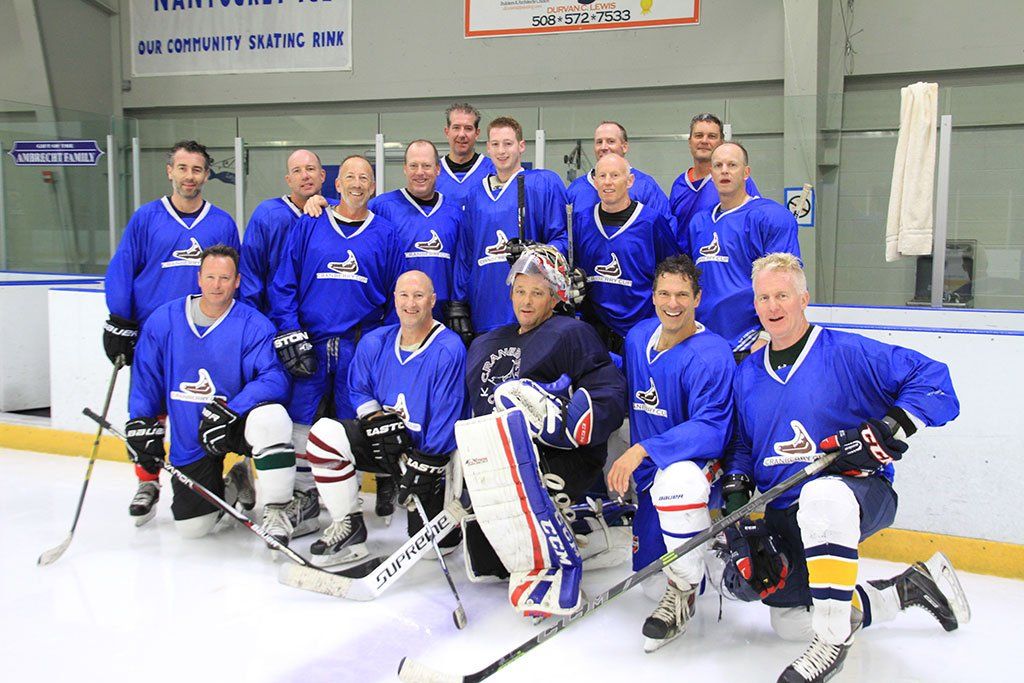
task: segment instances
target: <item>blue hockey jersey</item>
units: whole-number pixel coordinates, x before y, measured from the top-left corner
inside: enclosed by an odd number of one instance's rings
[[[701,272],[702,301],[697,310],[697,319],[714,332],[724,337],[736,351],[747,350],[756,339],[761,327],[754,308],[751,275],[753,261],[769,253],[785,252],[800,256],[796,219],[789,211],[774,201],[753,196],[745,204],[724,212],[717,204],[713,210],[699,213],[692,220],[687,231],[681,234],[681,249],[690,255]]]
[[[456,266],[454,299],[468,302],[474,331],[481,333],[515,321],[506,281],[510,268],[506,260],[506,240],[518,237],[518,205],[517,174],[524,173],[526,209],[524,239],[550,244],[564,254],[567,246],[566,227],[566,195],[561,179],[549,170],[520,170],[496,193],[491,191],[486,176],[467,196],[465,226],[459,246],[459,257]]]
[[[337,218],[333,210],[326,210],[317,218],[305,216],[293,227],[286,242],[281,261],[270,289],[271,319],[279,331],[301,329],[309,333],[311,340],[315,342],[334,337],[341,337],[354,340],[360,330],[367,331],[380,326],[393,295],[395,282],[402,269],[401,239],[394,224],[370,212],[360,227],[354,227]]]
[[[662,351],[656,349],[661,332],[661,323],[656,317],[635,325],[626,337],[625,350],[626,374],[629,379],[629,422],[631,443],[643,445],[648,454],[633,474],[639,491],[652,486],[657,470],[688,459],[702,468],[710,461],[720,458],[731,437],[733,409],[732,387],[735,363],[730,347],[722,338],[698,324],[697,333],[669,349]]]
[[[470,190],[478,186],[483,178],[496,172],[493,163],[490,158],[485,155],[479,155],[475,163],[467,172],[456,172],[451,169],[446,156],[442,156],[440,163],[440,172],[436,182],[436,190],[444,194],[452,204],[460,208],[465,208],[466,198]]]
[[[437,203],[432,208],[419,205],[406,189],[399,189],[374,198],[369,203],[370,210],[397,226],[400,237],[403,256],[403,270],[419,270],[425,272],[432,280],[437,299],[434,309],[434,318],[439,320],[444,318],[444,304],[451,299],[454,282],[454,269],[458,240],[463,228],[464,215],[458,206],[442,193],[438,193]],[[392,306],[386,317],[388,324],[397,323],[397,314]]]
[[[303,215],[302,210],[294,204],[288,195],[261,201],[251,216],[242,240],[239,269],[242,276],[240,290],[240,299],[268,315],[270,308],[268,290],[280,261],[285,241],[291,228]],[[336,205],[338,200],[327,199],[329,204]]]
[[[360,417],[382,409],[399,414],[405,423],[416,449],[431,455],[444,455],[456,449],[454,423],[465,416],[466,406],[464,384],[466,351],[460,337],[438,322],[427,338],[416,350],[409,352],[400,349],[401,330],[399,325],[389,325],[370,332],[360,341],[349,369],[348,379],[351,401]]]
[[[669,200],[670,211],[675,219],[676,228],[679,233],[685,233],[692,219],[697,213],[712,209],[719,203],[719,195],[710,174],[695,182],[689,179],[689,170],[681,174],[674,182],[670,191]],[[759,192],[752,177],[748,177],[745,183],[746,193],[751,196],[758,196]]]
[[[142,331],[135,351],[129,399],[129,413],[131,418],[167,415],[170,423],[170,463],[178,467],[197,461],[206,455],[197,436],[203,407],[216,397],[223,397],[234,412],[243,415],[262,403],[283,403],[288,398],[289,380],[274,351],[272,342],[275,331],[269,320],[249,305],[235,301],[224,315],[208,328],[200,331],[191,317],[190,303],[194,295],[170,301],[153,312]]]
[[[660,261],[679,252],[675,237],[667,220],[660,213],[640,202],[626,223],[619,227],[605,227],[601,221],[598,203],[586,209],[574,212],[574,254],[577,266],[586,273],[587,287],[586,311],[595,315],[608,327],[624,338],[632,326],[655,315],[652,299],[652,287],[655,268]]]
[[[199,293],[198,274],[201,253],[206,248],[219,244],[240,248],[238,233],[234,221],[226,212],[206,201],[196,218],[186,223],[174,208],[167,196],[141,206],[131,217],[116,251],[108,266],[105,281],[105,296],[109,313],[143,324],[154,310],[163,304],[188,294]]]
[[[767,347],[752,354],[737,368],[734,386],[737,437],[725,473],[746,473],[763,492],[794,474],[816,456],[819,442],[843,429],[855,428],[866,419],[880,419],[895,405],[931,426],[941,426],[959,415],[959,404],[946,365],[912,350],[882,343],[856,334],[814,327],[800,356],[792,366],[775,371],[767,364]],[[770,504],[773,508],[786,508],[798,498],[801,487],[794,487]],[[878,474],[892,481],[893,469],[891,463]]]
[[[631,171],[634,176],[634,183],[629,192],[630,199],[642,203],[670,220],[670,224],[674,229],[675,221],[670,211],[668,198],[655,179],[651,176],[632,167]],[[573,180],[568,187],[567,194],[568,203],[572,205],[574,214],[588,209],[599,203],[600,199],[594,183],[594,177],[591,172]]]

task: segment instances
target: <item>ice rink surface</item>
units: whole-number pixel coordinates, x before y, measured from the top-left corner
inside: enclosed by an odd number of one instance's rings
[[[190,541],[178,538],[170,513],[170,486],[165,477],[157,518],[137,529],[126,514],[135,487],[133,470],[125,464],[97,461],[74,542],[54,565],[37,567],[37,556],[67,537],[87,460],[0,450],[0,641],[5,681],[130,681],[134,683],[392,681],[404,655],[451,674],[473,673],[542,629],[512,612],[503,585],[468,583],[460,551],[448,558],[468,615],[468,628],[457,632],[452,621],[453,600],[436,561],[423,560],[373,603],[352,602],[290,588],[276,582],[278,566],[258,537],[233,522],[208,538]],[[782,641],[773,635],[763,606],[726,601],[720,622],[718,596],[712,589],[698,600],[698,613],[687,634],[653,654],[643,654],[640,627],[655,605],[636,587],[554,637],[495,675],[494,681],[690,681],[702,683],[772,681],[807,645]],[[973,610],[972,623],[949,635],[925,612],[916,610],[900,615],[896,621],[861,632],[837,681],[908,682],[1020,680],[1024,657],[1019,629],[1024,611],[1024,582],[960,573]],[[402,512],[387,529],[372,515],[372,496],[365,496],[371,551],[389,554],[405,536]],[[621,567],[595,571],[584,577],[584,590],[597,595],[629,572]],[[893,563],[864,560],[862,578],[885,578],[902,570]],[[304,555],[316,535],[292,543]]]

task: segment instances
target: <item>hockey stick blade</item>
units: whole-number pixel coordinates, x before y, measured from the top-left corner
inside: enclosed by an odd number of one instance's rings
[[[69,546],[73,538],[73,533],[69,533],[63,542],[57,546],[43,552],[39,557],[37,561],[37,565],[42,566],[48,565],[59,559],[64,552]]]
[[[474,683],[487,678],[577,621],[591,613],[612,599],[660,571],[680,557],[710,541],[725,529],[781,495],[827,468],[839,455],[838,451],[821,455],[802,469],[730,514],[725,516],[706,530],[614,585],[603,593],[586,602],[574,613],[563,617],[556,623],[478,671],[464,676],[455,676],[438,672],[414,660],[403,658],[399,668],[399,679],[407,683],[433,683],[455,681]]]
[[[369,601],[376,598],[395,582],[432,547],[428,534],[428,528],[439,540],[444,538],[457,527],[466,513],[456,499],[446,505],[445,509],[434,518],[370,573],[360,578],[338,575],[311,566],[281,565],[277,580],[284,585],[337,597],[360,601]]]

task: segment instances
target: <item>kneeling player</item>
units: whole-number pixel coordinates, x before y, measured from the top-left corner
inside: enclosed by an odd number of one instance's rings
[[[552,315],[557,302],[568,300],[569,281],[567,263],[558,251],[546,245],[528,246],[510,271],[511,297],[517,323],[500,327],[476,339],[469,350],[466,381],[475,418],[455,426],[464,476],[473,502],[476,524],[467,525],[467,564],[471,576],[510,577],[509,592],[512,605],[525,614],[569,613],[579,607],[582,560],[574,535],[563,519],[564,509],[582,497],[602,474],[609,435],[623,423],[625,382],[592,327],[573,318]]]
[[[710,488],[707,468],[720,457],[729,438],[732,413],[732,383],[735,364],[729,343],[694,320],[700,298],[698,272],[689,256],[681,255],[662,260],[654,272],[653,301],[657,317],[640,322],[626,335],[626,373],[630,382],[630,432],[633,445],[616,460],[608,474],[609,489],[625,495],[631,474],[635,480],[639,499],[634,525],[633,571],[639,570],[710,526],[708,503]],[[664,568],[669,582],[657,608],[644,623],[645,650],[651,652],[683,633],[695,609],[696,591],[704,575],[703,553],[695,550]]]
[[[454,425],[463,415],[465,400],[462,388],[466,350],[459,336],[431,317],[437,299],[430,279],[424,272],[412,270],[399,276],[395,290],[395,304],[400,324],[382,327],[365,335],[356,348],[349,374],[349,392],[359,420],[320,419],[310,429],[307,451],[317,488],[332,517],[332,523],[310,549],[312,561],[322,567],[353,563],[365,557],[367,532],[359,507],[357,470],[398,477],[398,502],[407,506],[411,496],[418,496],[429,517],[439,514],[444,505],[444,473],[455,446]],[[408,529],[410,537],[422,528],[422,521],[413,509],[408,514]],[[458,544],[457,538],[441,544],[450,548]]]
[[[170,463],[219,496],[224,496],[223,461],[228,452],[253,454],[265,505],[262,526],[285,544],[292,533],[284,507],[291,499],[295,468],[295,454],[291,442],[291,423],[281,403],[288,397],[288,379],[273,350],[274,329],[270,321],[253,308],[233,299],[239,284],[237,251],[219,244],[202,252],[198,279],[201,294],[174,300],[158,308],[149,318],[137,346],[129,402],[130,418],[124,432],[140,466],[154,475],[159,472],[164,455],[165,426],[159,416],[168,415],[171,427]],[[173,478],[172,513],[179,531],[186,537],[200,537],[210,532],[219,516],[217,509]]]
[[[756,309],[762,325],[771,334],[771,346],[754,353],[738,367],[734,384],[738,437],[723,489],[730,510],[744,503],[754,485],[763,492],[786,479],[815,457],[816,443],[835,434],[841,453],[830,470],[770,502],[763,521],[742,523],[729,532],[732,561],[726,570],[749,581],[755,595],[771,606],[772,627],[785,638],[811,640],[808,650],[781,673],[780,682],[826,681],[841,669],[857,628],[893,618],[898,612],[914,605],[928,610],[948,632],[969,621],[970,609],[952,567],[941,553],[889,580],[858,582],[858,543],[894,522],[897,499],[892,487],[893,461],[901,459],[907,448],[906,439],[925,426],[940,426],[958,416],[959,406],[946,366],[909,349],[884,344],[861,336],[809,325],[804,313],[810,297],[800,263],[792,254],[774,253],[754,261],[753,276]]]

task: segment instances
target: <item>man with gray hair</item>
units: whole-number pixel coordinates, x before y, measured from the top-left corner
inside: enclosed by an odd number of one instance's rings
[[[440,174],[437,180],[437,189],[445,195],[454,204],[460,208],[464,207],[466,197],[472,187],[481,183],[484,178],[495,171],[492,160],[488,156],[477,153],[475,147],[480,131],[481,113],[469,103],[454,103],[447,108],[445,113],[446,121],[444,132],[449,144],[449,152],[440,161]]]

